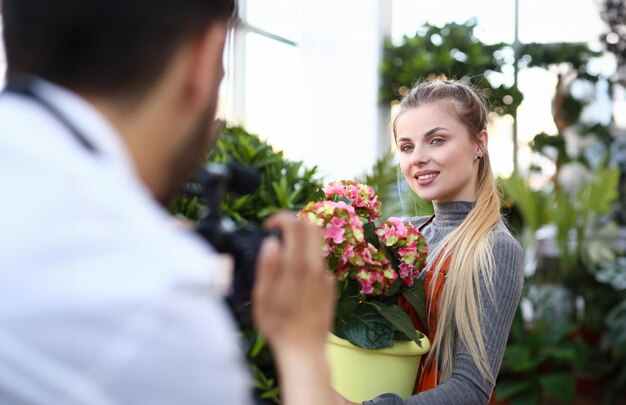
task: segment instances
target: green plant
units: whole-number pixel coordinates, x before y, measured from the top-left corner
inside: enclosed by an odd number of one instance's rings
[[[503,379],[496,391],[498,398],[509,398],[513,404],[536,404],[546,393],[563,403],[571,403],[575,379],[573,372],[585,364],[585,372],[600,378],[613,376],[607,396],[623,387],[626,372],[621,352],[613,347],[621,342],[615,338],[620,332],[614,323],[623,321],[618,310],[613,310],[619,301],[620,293],[613,287],[600,280],[615,280],[599,270],[594,270],[600,259],[605,266],[612,267],[616,258],[610,246],[615,234],[610,222],[602,226],[598,220],[610,212],[617,195],[618,169],[609,167],[601,159],[590,181],[572,195],[558,188],[541,191],[531,190],[526,181],[515,173],[509,178],[501,181],[501,186],[506,196],[515,203],[524,219],[528,237],[545,224],[554,223],[556,230],[556,243],[561,254],[556,268],[542,267],[527,281],[541,284],[542,280],[567,285],[575,295],[583,298],[585,303],[584,312],[571,320],[571,324],[547,328],[544,320],[540,319],[532,330],[524,329],[520,317],[515,321],[511,337],[511,343],[507,347],[503,363]],[[593,340],[604,329],[612,337],[605,340],[605,350],[601,349]],[[571,336],[578,336],[578,340],[572,340]],[[620,272],[615,269],[611,274]]]
[[[615,259],[601,261],[596,264],[593,273],[595,280],[603,289],[596,300],[605,305],[598,308],[597,319],[601,324],[597,327],[604,331],[601,342],[601,347],[606,354],[604,364],[604,374],[607,379],[605,389],[604,404],[611,404],[622,393],[626,390],[626,258],[623,254]]]
[[[611,352],[612,363],[611,366],[611,371],[614,377],[608,385],[606,393],[605,403],[611,403],[618,395],[620,391],[626,390],[626,296],[624,296],[622,301],[611,310],[606,318],[606,324],[607,328],[603,343],[603,347]],[[626,289],[621,292],[626,292]]]
[[[484,44],[475,35],[477,24],[476,20],[469,20],[463,24],[449,23],[439,27],[427,23],[419,28],[413,37],[405,36],[399,44],[395,44],[388,40],[384,44],[384,58],[382,66],[382,82],[380,90],[380,98],[382,102],[389,103],[399,99],[420,78],[427,78],[441,75],[457,79],[466,78],[484,91],[494,111],[500,114],[514,114],[523,97],[514,85],[504,85],[504,70],[512,66],[513,60],[511,46],[504,43]]]
[[[557,232],[556,239],[560,251],[561,271],[566,276],[574,269],[580,269],[586,258],[586,245],[589,238],[589,229],[600,216],[610,213],[613,203],[617,198],[617,186],[620,174],[617,168],[607,167],[603,159],[596,169],[590,181],[579,189],[573,196],[560,189],[550,189],[542,191],[532,190],[524,179],[515,171],[509,178],[500,180],[500,186],[506,196],[519,210],[523,218],[528,231],[532,233],[538,230],[541,226],[552,223],[556,225]]]
[[[220,205],[223,213],[239,224],[250,223],[261,224],[264,219],[281,209],[298,211],[309,201],[315,198],[322,185],[322,181],[319,177],[316,168],[307,168],[300,162],[287,160],[282,153],[275,151],[267,142],[239,127],[226,127],[214,147],[206,157],[207,161],[226,164],[237,163],[257,170],[261,177],[261,186],[254,192],[245,196],[225,195]],[[280,403],[277,375],[269,349],[252,324],[248,302],[237,313],[238,326],[241,333],[243,349],[246,354],[253,378],[256,398],[259,403],[267,402]],[[171,204],[170,209],[173,213],[195,221],[203,217],[206,209],[204,202],[196,196],[182,195]]]
[[[610,213],[613,202],[618,198],[617,189],[620,174],[617,168],[606,167],[603,160],[598,166],[590,182],[585,185],[573,196],[563,192],[556,192],[555,201],[550,213],[550,220],[557,225],[557,240],[561,253],[562,265],[565,271],[569,271],[575,267],[580,268],[580,264],[584,260],[585,244],[589,227],[593,225],[593,221],[602,215]],[[571,232],[575,232],[575,244],[571,243]]]
[[[524,220],[525,226],[531,231],[536,231],[541,226],[547,223],[548,212],[547,203],[550,197],[545,194],[531,189],[527,183],[517,172],[513,172],[509,178],[499,179],[499,186],[505,197],[512,204],[516,206]]]
[[[588,347],[581,341],[574,338],[578,326],[571,324],[552,327],[541,322],[536,323],[532,328],[526,328],[519,309],[514,319],[511,330],[510,339],[504,354],[502,365],[495,392],[498,400],[508,399],[513,405],[532,405],[539,404],[542,398],[547,395],[563,404],[571,403],[575,393],[575,378],[572,370],[583,369],[587,360]]]

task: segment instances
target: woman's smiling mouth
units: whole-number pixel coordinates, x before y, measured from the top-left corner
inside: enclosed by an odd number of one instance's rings
[[[414,177],[419,185],[421,186],[425,186],[430,184],[435,180],[439,173],[440,172],[434,171],[421,171],[416,173]]]

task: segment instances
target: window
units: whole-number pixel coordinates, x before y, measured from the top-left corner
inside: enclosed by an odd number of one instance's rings
[[[232,123],[245,126],[247,130],[269,138],[271,143],[279,148],[283,148],[288,141],[290,127],[299,121],[297,105],[292,99],[295,90],[302,87],[302,56],[298,43],[302,34],[302,1],[292,0],[240,0],[237,20],[229,40],[229,48],[226,84],[223,89],[222,98],[227,105],[223,108],[225,118]]]
[[[229,40],[228,75],[222,98],[226,100],[224,110],[227,121],[244,126],[248,131],[256,133],[292,160],[302,160],[308,168],[316,165],[327,179],[352,178],[370,169],[378,155],[386,150],[380,146],[381,126],[386,130],[386,123],[382,126],[377,101],[379,68],[382,43],[381,4],[386,2],[354,0],[244,0],[240,2],[239,18]]]

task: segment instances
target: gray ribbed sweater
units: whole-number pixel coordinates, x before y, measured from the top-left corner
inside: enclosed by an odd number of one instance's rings
[[[483,307],[482,320],[482,330],[486,348],[494,375],[498,374],[512,321],[520,299],[523,283],[523,251],[517,240],[509,232],[501,221],[494,230],[492,239],[495,264],[494,280],[495,294],[493,300],[486,292],[486,286],[481,282]],[[394,394],[384,394],[362,404],[367,405],[400,405],[487,404],[494,388],[481,375],[465,346],[458,339],[454,351],[454,365],[451,378],[432,389],[403,400]],[[422,231],[428,243],[430,253],[435,251],[444,237],[461,223],[473,206],[474,202],[451,202],[435,204],[435,217],[431,224],[427,225]],[[416,225],[425,221],[424,217],[413,220]],[[429,260],[435,259],[429,256]]]

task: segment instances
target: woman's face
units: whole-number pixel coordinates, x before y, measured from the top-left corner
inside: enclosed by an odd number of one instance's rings
[[[465,126],[457,118],[450,103],[429,103],[404,112],[397,118],[395,126],[396,141],[399,152],[401,169],[411,188],[420,198],[437,202],[456,201],[476,201],[475,193],[479,161],[476,157],[483,154],[478,144],[473,141]],[[486,131],[482,131],[481,136],[486,150]]]

